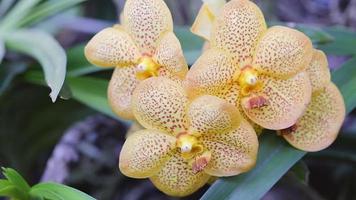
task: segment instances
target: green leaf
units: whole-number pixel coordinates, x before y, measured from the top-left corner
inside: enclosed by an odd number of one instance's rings
[[[67,75],[75,77],[87,74],[104,70],[112,70],[111,68],[99,67],[90,64],[84,55],[84,48],[85,44],[81,44],[72,48],[67,51],[68,64]]]
[[[13,169],[9,168],[2,168],[3,172],[3,174],[7,179],[10,182],[15,186],[20,189],[26,192],[28,192],[30,190],[30,186],[28,184],[18,172]]]
[[[342,93],[344,98],[345,104],[348,112],[351,112],[352,109],[356,107],[356,91],[355,93],[356,87],[356,69],[355,71],[356,63],[356,57],[350,59],[337,70],[333,73],[332,80],[338,87]]]
[[[62,0],[58,1],[47,1],[34,8],[29,15],[24,18],[19,22],[19,26],[27,26],[33,24],[42,20],[50,16],[54,15],[71,7],[82,2],[87,1],[85,0]]]
[[[0,37],[0,64],[1,64],[3,59],[5,55],[6,49],[5,51],[5,46],[3,41]]]
[[[28,195],[24,193],[15,186],[13,185],[9,185],[9,186],[2,188],[0,188],[0,196],[9,197],[20,200],[29,200],[29,196]]]
[[[112,111],[108,104],[107,97],[107,92],[108,81],[106,80],[94,78],[87,77],[83,77],[73,78],[69,77],[68,82],[70,86],[72,92],[73,98],[94,109],[99,111],[112,117],[117,118],[117,117]]]
[[[183,51],[188,64],[188,65],[192,65],[197,59],[201,54],[204,41],[203,40],[203,39],[193,34],[190,30],[188,26],[177,26],[179,27],[175,27],[174,31],[182,46]]]
[[[0,2],[0,17],[1,17],[5,14],[15,1],[16,0],[3,0],[1,1]]]
[[[66,71],[66,55],[64,50],[54,38],[50,35],[44,32],[36,30],[19,30],[8,35],[6,35],[5,40],[8,47],[12,50],[27,54],[33,57],[38,60],[42,67],[45,75],[46,82],[51,89],[50,97],[54,103],[61,89],[64,82]]]
[[[7,30],[15,28],[19,26],[19,22],[25,18],[30,12],[33,7],[37,5],[36,4],[40,2],[42,0],[20,0],[1,21],[0,26],[0,32],[3,32],[3,30]]]
[[[76,189],[63,185],[55,183],[39,183],[31,188],[30,194],[33,196],[38,196],[46,199],[53,200],[94,200],[96,199]]]
[[[313,26],[309,26],[301,24],[297,24],[296,27],[299,30],[303,32],[312,40],[313,44],[325,44],[334,41],[334,37],[330,34],[318,27]]]
[[[319,45],[316,47],[322,50],[326,53],[328,54],[339,55],[356,55],[356,33],[345,28],[337,27],[325,27],[324,30],[334,38],[333,42],[322,45]]]
[[[260,141],[259,154],[255,168],[247,173],[233,177],[226,178],[222,178],[216,181],[203,196],[201,200],[213,200],[217,199],[222,200],[256,200],[262,198],[263,196],[292,166],[306,154],[306,152],[300,151],[292,147],[281,138],[267,133],[262,135]],[[356,96],[355,92],[356,79],[354,66],[355,58],[340,67],[340,69],[332,73],[333,80],[340,90],[345,100],[347,113],[351,112],[356,107]]]
[[[0,80],[2,80],[2,82],[0,82],[0,95],[10,86],[13,79],[18,75],[24,72],[27,68],[25,64],[26,63],[19,62],[15,62],[17,63],[12,63],[4,65],[0,67]]]
[[[309,178],[310,172],[306,163],[301,160],[295,164],[291,169],[290,171],[294,176],[295,174],[296,179],[298,179],[301,183],[306,184],[310,183],[309,182]]]

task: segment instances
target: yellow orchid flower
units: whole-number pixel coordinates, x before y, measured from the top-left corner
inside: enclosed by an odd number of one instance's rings
[[[293,29],[281,26],[275,26],[267,29],[263,14],[255,4],[248,0],[231,0],[223,6],[213,20],[209,21],[203,16],[198,15],[197,20],[191,30],[199,35],[205,35],[211,46],[196,62],[188,73],[186,79],[185,84],[190,96],[194,97],[206,94],[218,96],[236,105],[246,117],[264,128],[276,130],[282,129],[292,126],[304,112],[311,99],[311,85],[308,75],[305,71],[312,57],[313,48],[310,39],[302,33]],[[210,30],[205,26],[212,27],[210,32],[205,30]],[[199,14],[204,15],[201,11]]]
[[[113,111],[123,118],[130,119],[134,119],[131,107],[131,96],[138,83],[142,80],[152,76],[163,76],[178,80],[183,79],[188,69],[180,44],[173,32],[173,25],[171,13],[163,0],[127,0],[123,12],[121,16],[122,24],[107,28],[96,34],[89,42],[85,48],[85,54],[88,60],[95,65],[106,67],[116,67],[111,79],[108,90],[108,98]]]
[[[301,150],[314,152],[315,151],[319,151],[326,148],[333,143],[337,136],[345,117],[345,105],[342,96],[337,88],[330,80],[330,74],[327,59],[324,53],[318,50],[314,50],[313,56],[312,60],[307,69],[307,71],[310,76],[313,89],[312,98],[311,102],[308,106],[304,115],[298,120],[296,124],[286,129],[279,131],[279,134],[283,136],[291,145]]]
[[[222,99],[214,96],[205,95],[190,101],[182,85],[164,77],[152,77],[139,84],[133,95],[133,111],[136,118],[146,129],[138,131],[128,137],[120,153],[119,167],[122,173],[132,178],[149,178],[158,189],[171,196],[186,196],[197,190],[208,182],[212,176],[233,176],[249,170],[255,165],[258,147],[258,139],[251,125],[241,118],[236,107]]]

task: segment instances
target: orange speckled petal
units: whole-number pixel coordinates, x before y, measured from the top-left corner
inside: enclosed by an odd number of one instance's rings
[[[161,37],[158,43],[160,43],[159,44],[156,50],[154,57],[158,64],[167,69],[168,71],[182,79],[184,78],[188,70],[188,67],[185,59],[183,53],[180,43],[176,36],[175,36],[173,32],[168,32]]]
[[[209,41],[211,37],[211,32],[216,18],[219,14],[223,6],[226,2],[226,0],[203,0],[204,3],[200,9],[198,14],[192,26],[191,31],[195,34]]]
[[[210,40],[212,47],[217,47],[226,51],[233,55],[233,56],[238,63],[243,62],[247,60],[252,58],[254,52],[258,41],[266,30],[267,28],[264,17],[260,9],[252,2],[248,0],[234,0],[229,2],[223,7],[219,16],[216,20],[216,22],[213,28]]]
[[[261,80],[264,85],[262,91],[257,95],[262,95],[266,97],[268,105],[262,107],[249,109],[245,107],[243,102],[249,98],[245,97],[242,101],[242,106],[245,113],[251,120],[264,128],[275,130],[284,129],[293,125],[302,115],[311,99],[312,90],[308,75],[306,72],[302,72],[289,79],[277,79],[267,76],[260,76]]]
[[[145,80],[140,83],[134,92],[132,105],[134,114],[137,119],[145,128],[161,130],[170,133],[174,135],[187,130],[186,110],[188,101],[187,95],[180,84],[164,77],[154,77]]]
[[[159,172],[155,175],[149,178],[157,188],[166,194],[171,196],[182,197],[191,194],[206,184],[210,177],[210,176],[202,171],[197,173],[194,173],[190,164],[186,161],[177,153],[168,161],[165,164]]]
[[[92,64],[105,67],[109,67],[127,65],[134,63],[138,60],[140,56],[140,52],[131,38],[120,26],[115,26],[115,28],[107,28],[101,31],[94,36],[85,47],[85,56]]]
[[[204,170],[207,173],[213,176],[233,176],[245,172],[249,170],[255,165],[257,157],[258,147],[258,139],[256,134],[254,130],[250,124],[246,120],[242,120],[240,126],[232,131],[218,134],[203,135],[202,140],[201,138],[203,144],[207,149],[211,151],[211,158],[208,164]]]
[[[311,60],[313,52],[312,44],[310,40],[306,35],[299,31],[286,27],[279,26],[275,26],[268,29],[267,33],[263,36],[258,45],[254,58],[254,66],[258,67],[261,71],[272,76],[279,77],[288,77],[292,76],[305,69],[308,65]]]
[[[109,83],[108,90],[108,101],[113,111],[119,116],[126,119],[134,119],[134,116],[132,112],[131,102],[134,89],[135,89],[139,82],[136,78],[135,74],[136,70],[134,65],[129,67],[117,68],[116,67],[112,75],[112,77]]]
[[[203,53],[195,63],[189,71],[186,78],[185,83],[186,88],[190,97],[198,96],[202,94],[215,95],[226,89],[226,88],[231,86],[232,79],[234,74],[238,68],[237,66],[233,64],[232,59],[226,54],[223,51],[212,48]]]
[[[197,135],[208,134],[212,134],[225,133],[235,128],[239,125],[241,118],[238,109],[233,105],[224,100],[217,97],[208,95],[204,95],[194,100],[190,105],[188,109],[188,117],[190,124],[189,132],[193,134],[199,134]]]
[[[311,82],[313,90],[314,91],[316,91],[324,88],[330,81],[331,77],[330,72],[328,66],[328,62],[326,56],[322,51],[314,49],[313,57],[312,60],[308,66],[306,70],[309,75]]]
[[[299,149],[312,152],[321,150],[326,148],[333,143],[337,136],[345,117],[345,107],[343,99],[338,89],[333,83],[329,82],[325,88],[317,92],[313,93],[312,100],[308,107],[306,112],[301,119],[297,122],[295,131],[288,134],[282,136],[293,146]]]
[[[163,33],[168,31],[173,32],[173,27],[172,16],[167,6],[163,0],[127,0],[123,12],[123,25],[128,33],[129,33],[140,49],[143,54],[147,54],[152,55],[155,50],[157,41]]]
[[[134,178],[147,178],[155,174],[159,171],[166,161],[170,158],[175,146],[176,138],[162,132],[153,130],[140,130],[130,135],[125,142],[123,146],[120,154],[119,167],[121,172],[127,176]]]

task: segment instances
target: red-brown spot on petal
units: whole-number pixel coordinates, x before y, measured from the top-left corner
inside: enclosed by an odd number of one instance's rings
[[[198,173],[202,171],[208,164],[211,158],[211,154],[210,152],[206,152],[201,155],[196,157],[192,163],[192,169],[194,173]]]
[[[246,98],[242,100],[242,104],[246,109],[250,109],[259,108],[265,106],[267,106],[269,103],[268,99],[265,97],[261,95],[259,96],[254,96]]]

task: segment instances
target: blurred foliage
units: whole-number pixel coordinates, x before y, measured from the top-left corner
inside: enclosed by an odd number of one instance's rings
[[[75,189],[67,186],[55,183],[40,183],[35,185],[31,188],[30,186],[18,172],[10,168],[2,168],[4,177],[7,179],[0,179],[0,196],[4,196],[9,197],[14,200],[62,200],[66,199],[85,200],[96,200],[86,194]]]

